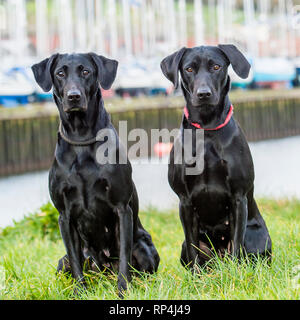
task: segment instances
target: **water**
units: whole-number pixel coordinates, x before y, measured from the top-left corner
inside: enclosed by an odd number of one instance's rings
[[[300,136],[277,140],[273,140],[251,143],[250,146],[254,162],[255,170],[255,197],[267,197],[277,198],[296,197],[300,199]],[[11,224],[13,220],[18,220],[22,218],[25,213],[32,212],[49,200],[48,183],[48,171],[42,171],[44,172],[32,173],[0,179],[0,227]],[[133,178],[137,187],[140,201],[140,207],[144,209],[151,205],[163,210],[176,207],[178,203],[177,197],[170,188],[167,181],[167,164],[142,164],[132,161],[133,169]]]
[[[11,224],[12,220],[18,220],[22,218],[24,214],[32,212],[43,204],[49,201],[48,182],[48,172],[44,171],[42,172],[32,173],[0,179],[0,227],[2,227]]]

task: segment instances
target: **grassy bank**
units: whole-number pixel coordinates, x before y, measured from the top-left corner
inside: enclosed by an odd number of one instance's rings
[[[140,213],[142,222],[151,235],[161,257],[161,262],[157,274],[149,276],[134,277],[125,299],[300,299],[300,282],[297,283],[295,271],[298,265],[300,273],[300,201],[284,201],[259,200],[259,206],[268,226],[273,242],[273,262],[269,268],[264,261],[258,261],[256,267],[252,266],[245,261],[238,263],[229,259],[225,261],[216,260],[212,270],[202,272],[198,275],[193,275],[182,267],[179,262],[183,231],[176,211],[162,212],[152,209]],[[0,276],[5,273],[4,287],[0,280],[0,299],[71,299],[74,285],[73,280],[65,276],[56,276],[55,272],[58,259],[63,256],[65,251],[57,226],[57,213],[51,205],[46,205],[37,213],[31,215],[11,227],[3,229],[0,234]],[[87,273],[88,291],[76,298],[87,299],[118,299],[115,274],[108,275]]]

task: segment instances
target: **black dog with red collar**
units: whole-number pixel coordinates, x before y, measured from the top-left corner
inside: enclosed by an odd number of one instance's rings
[[[185,129],[198,130],[204,129],[204,164],[203,171],[196,175],[187,175],[185,170],[190,164],[175,164],[174,147],[171,152],[168,175],[169,183],[171,187],[180,199],[179,212],[186,240],[182,244],[181,261],[183,265],[193,268],[195,263],[203,265],[212,258],[214,252],[221,256],[227,252],[233,256],[240,257],[242,253],[271,257],[271,240],[265,223],[253,197],[254,183],[254,169],[251,155],[247,141],[239,125],[232,115],[233,108],[228,96],[230,81],[227,70],[230,63],[234,71],[242,78],[247,78],[250,70],[250,65],[241,52],[234,45],[219,45],[218,47],[210,46],[204,46],[192,48],[183,48],[164,59],[161,63],[161,68],[165,76],[177,87],[179,82],[179,73],[181,77],[181,87],[186,103],[186,107],[181,126],[181,134],[177,139],[181,140],[184,152],[183,138],[185,134]]]

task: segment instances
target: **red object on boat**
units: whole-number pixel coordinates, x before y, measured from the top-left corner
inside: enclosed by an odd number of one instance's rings
[[[166,155],[169,154],[172,148],[173,144],[171,143],[167,143],[159,142],[154,145],[154,151],[157,156],[161,157]]]

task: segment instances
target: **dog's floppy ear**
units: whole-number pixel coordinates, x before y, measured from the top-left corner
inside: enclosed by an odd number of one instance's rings
[[[182,57],[186,51],[188,49],[184,47],[179,50],[168,56],[162,60],[160,65],[163,73],[167,79],[171,81],[174,84],[175,90],[178,86],[178,77],[179,67]]]
[[[245,57],[234,45],[230,44],[219,44],[218,47],[227,57],[231,64],[233,69],[236,73],[239,76],[244,79],[248,77],[251,66]]]
[[[36,81],[42,89],[46,92],[50,91],[52,87],[51,67],[55,59],[57,58],[58,54],[54,54],[49,58],[47,58],[38,63],[33,65],[31,68],[33,72]]]
[[[117,71],[118,63],[118,61],[106,58],[106,57],[93,53],[89,53],[97,67],[98,80],[102,88],[106,90],[110,89],[111,86],[115,79]]]

